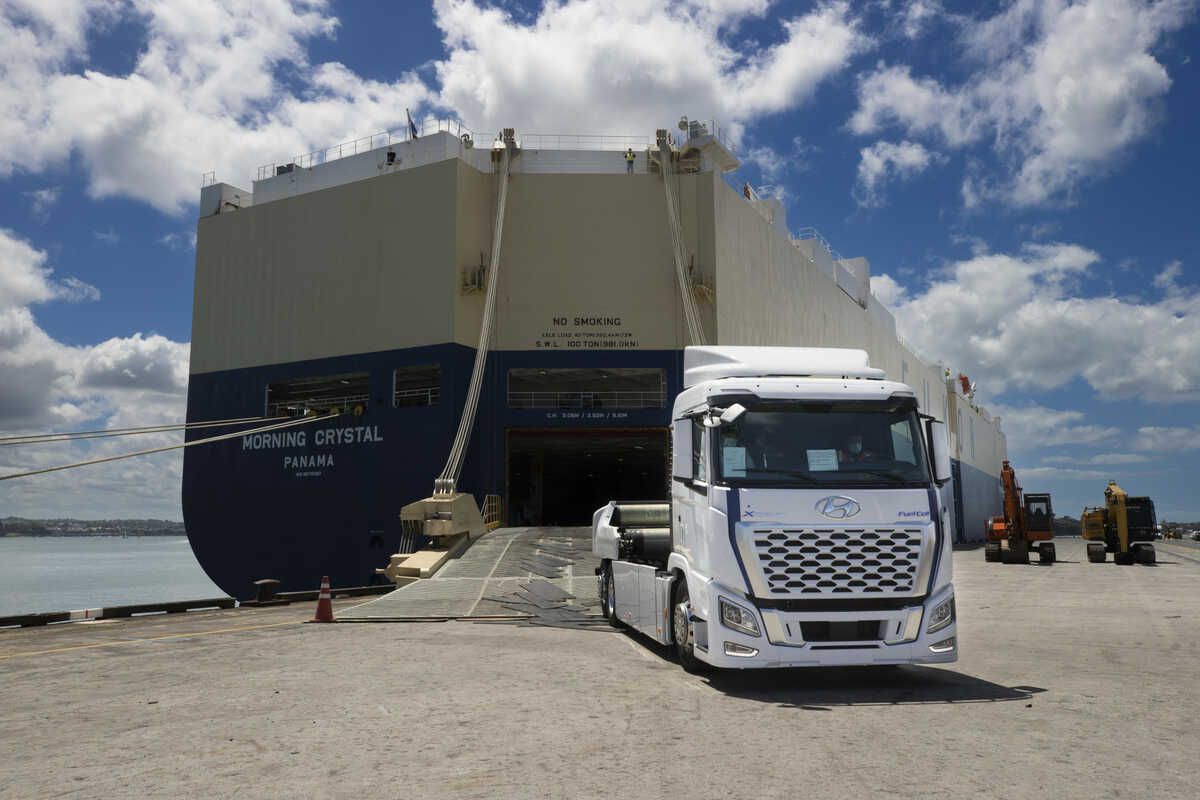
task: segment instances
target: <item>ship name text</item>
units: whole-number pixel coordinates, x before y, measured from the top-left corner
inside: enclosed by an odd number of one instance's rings
[[[384,440],[376,425],[317,429],[312,436],[313,445],[318,446],[364,443],[369,442],[380,442]],[[257,450],[293,447],[307,447],[309,438],[307,431],[282,431],[242,436],[242,450]]]

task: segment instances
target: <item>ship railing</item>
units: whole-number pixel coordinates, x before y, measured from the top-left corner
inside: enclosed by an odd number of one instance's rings
[[[407,126],[397,131],[384,131],[296,156],[286,162],[271,162],[258,167],[256,180],[261,181],[295,169],[307,169],[343,158],[413,140],[412,132]],[[417,125],[417,138],[439,132],[450,133],[461,139],[464,134],[472,134],[471,130],[457,119],[445,118],[426,118]]]
[[[300,417],[310,413],[326,413],[331,410],[337,410],[343,412],[352,412],[356,406],[361,406],[365,409],[370,398],[369,394],[361,394],[338,397],[303,400],[286,400],[267,404],[266,415],[270,417]]]
[[[433,386],[422,388],[395,390],[393,398],[393,406],[398,407],[431,406],[438,404],[440,397],[440,387]]]
[[[835,261],[844,260],[842,256],[824,236],[815,227],[807,227],[799,230],[793,239],[798,241],[805,240],[816,240]]]
[[[705,136],[710,136],[714,138],[732,154],[736,154],[736,149],[731,134],[715,120],[689,120],[686,132],[688,140]]]
[[[529,150],[601,150],[621,151],[627,149],[642,151],[651,145],[649,136],[549,134],[519,134],[517,138],[522,148]]]
[[[216,181],[215,176],[215,171],[210,171],[202,174],[202,188],[215,185]]]
[[[493,494],[485,495],[482,511],[482,516],[486,530],[493,530],[500,527],[502,522],[502,508],[500,495]]]
[[[552,392],[519,392],[509,391],[508,396],[508,405],[512,408],[538,409],[542,408],[561,409],[618,409],[665,408],[665,392],[661,391]]]

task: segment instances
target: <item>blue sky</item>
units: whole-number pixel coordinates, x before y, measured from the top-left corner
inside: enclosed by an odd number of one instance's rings
[[[734,133],[744,166],[736,177],[782,197],[792,230],[815,225],[842,253],[870,259],[876,294],[893,309],[902,333],[928,358],[945,360],[977,382],[980,402],[1002,416],[1019,477],[1028,490],[1052,490],[1061,514],[1098,502],[1108,477],[1157,500],[1162,517],[1200,519],[1193,467],[1200,452],[1200,257],[1195,176],[1200,175],[1200,97],[1198,8],[1192,0],[1013,3],[990,6],[917,0],[860,4],[706,0],[671,3],[392,3],[267,0],[253,4],[191,0],[0,0],[0,354],[0,432],[64,430],[181,420],[185,400],[196,208],[202,173],[248,188],[257,165],[404,124],[404,112],[454,117],[483,132],[508,124],[528,133],[649,134],[683,116],[718,119]],[[180,517],[178,455],[0,484],[0,514]],[[130,442],[0,450],[0,473],[116,451]]]

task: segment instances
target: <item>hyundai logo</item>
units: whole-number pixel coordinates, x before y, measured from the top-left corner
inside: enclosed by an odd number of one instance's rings
[[[828,496],[817,501],[814,508],[822,515],[834,519],[844,519],[857,515],[861,509],[859,504],[854,499],[843,496]]]

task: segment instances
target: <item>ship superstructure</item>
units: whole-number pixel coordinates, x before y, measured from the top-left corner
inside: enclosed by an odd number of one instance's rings
[[[455,123],[437,123],[426,134],[379,137],[262,168],[250,191],[214,181],[203,187],[199,220],[188,420],[340,413],[301,427],[188,449],[184,460],[184,519],[197,557],[216,583],[235,597],[250,596],[255,578],[280,578],[284,588],[305,588],[327,573],[336,585],[368,584],[391,554],[408,546],[399,518],[401,506],[430,494],[460,424],[490,280],[503,139],[470,133]],[[924,362],[898,338],[893,317],[870,292],[870,266],[864,258],[842,258],[813,230],[790,234],[781,203],[729,187],[724,176],[739,163],[715,124],[688,123],[665,144],[658,137],[514,136],[492,329],[476,418],[456,487],[479,498],[498,495],[501,519],[508,525],[583,524],[609,498],[662,498],[668,477],[670,401],[682,388],[682,351],[689,344],[861,347],[891,377],[915,388],[922,411],[948,423],[955,460],[952,504],[957,539],[974,538],[1000,503],[999,476],[1006,449],[1004,433],[945,366]]]

